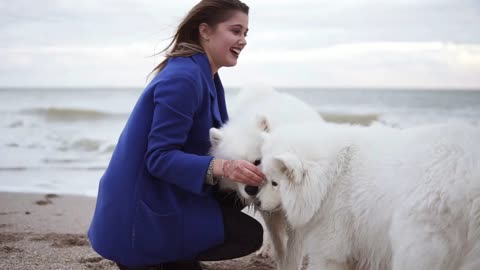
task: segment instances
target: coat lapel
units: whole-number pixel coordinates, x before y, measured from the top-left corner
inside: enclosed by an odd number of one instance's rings
[[[223,85],[218,74],[218,72],[215,76],[214,81],[217,90],[216,93],[217,93],[216,98],[217,102],[216,103],[219,114],[218,116],[220,120],[220,124],[226,123],[228,120],[228,115],[226,105],[225,94],[224,90]]]
[[[200,66],[206,81],[211,100],[211,111],[214,121],[214,127],[220,127],[228,118],[226,111],[225,99],[223,86],[220,80],[218,73],[212,76],[210,65],[206,54],[202,53],[199,53],[192,56],[196,63],[198,63]]]
[[[214,122],[214,126],[218,128],[219,127],[221,126],[223,122],[222,121],[218,104],[219,104],[217,90],[218,89],[214,86],[218,86],[217,82],[218,74],[215,74],[214,80],[208,80],[208,84],[211,100],[211,111],[213,116]]]

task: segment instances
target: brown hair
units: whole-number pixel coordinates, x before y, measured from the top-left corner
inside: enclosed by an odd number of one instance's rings
[[[166,66],[168,59],[179,56],[184,57],[190,56],[196,53],[204,51],[200,43],[199,34],[199,25],[205,23],[211,27],[214,27],[220,23],[229,19],[234,11],[240,11],[248,15],[249,7],[239,0],[203,0],[194,6],[179,25],[169,45],[159,53],[167,52],[165,55],[166,57],[160,64],[155,67],[151,73],[157,74]]]

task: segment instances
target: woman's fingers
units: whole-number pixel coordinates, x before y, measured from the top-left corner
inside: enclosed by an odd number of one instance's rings
[[[264,176],[262,172],[255,167],[251,168],[245,167],[242,171],[245,181],[248,181],[248,184],[257,186],[261,184],[263,182],[264,178]]]
[[[264,178],[263,174],[256,166],[252,164],[247,161],[244,161],[240,164],[239,169],[240,176],[239,174],[239,180],[245,184],[258,186],[259,185],[263,182]]]
[[[265,177],[261,171],[253,164],[247,161],[243,160],[233,160],[226,163],[225,175],[232,180],[243,183],[249,185],[253,185],[257,186],[261,184]]]

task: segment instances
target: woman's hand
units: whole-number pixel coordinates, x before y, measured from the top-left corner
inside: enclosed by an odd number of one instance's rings
[[[253,164],[245,160],[219,160],[221,163],[221,169],[222,173],[220,175],[224,177],[228,178],[234,181],[242,183],[248,185],[256,186],[261,185],[265,177],[263,173]]]

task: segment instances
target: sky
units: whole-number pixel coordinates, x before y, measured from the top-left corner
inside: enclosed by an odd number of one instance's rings
[[[225,87],[239,87],[251,83],[262,83],[278,87],[339,87],[480,89],[480,0],[309,0],[244,0],[250,7],[248,44],[235,67],[220,69],[219,73]],[[138,87],[147,85],[147,75],[161,60],[162,56],[153,56],[165,47],[180,21],[197,1],[183,0],[170,1],[152,0],[14,0],[0,0],[0,86],[35,87]]]

